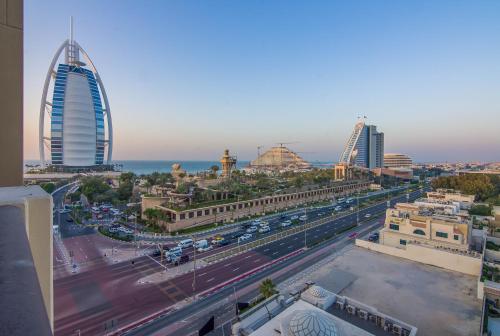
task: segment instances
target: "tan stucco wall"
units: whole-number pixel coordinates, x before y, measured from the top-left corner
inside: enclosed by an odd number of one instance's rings
[[[12,187],[0,188],[0,205],[14,205],[24,210],[25,222],[25,226],[35,267],[48,316],[52,329],[53,329],[53,239],[52,231],[53,229],[53,218],[52,213],[53,201],[51,196],[38,186],[31,186],[27,187]]]
[[[23,2],[19,0],[0,0],[0,142],[2,150],[0,164],[0,186],[19,186],[23,184]]]
[[[458,272],[470,275],[479,276],[481,272],[482,263],[481,258],[477,258],[460,254],[452,253],[437,249],[410,244],[403,248],[397,248],[363,240],[357,239],[355,243],[358,246],[374,251],[426,264],[431,265]]]
[[[350,189],[345,186],[336,186],[335,188],[345,187],[344,191],[327,192],[302,198],[295,198],[288,200],[280,201],[273,201],[273,203],[252,206],[245,208],[239,209],[238,205],[256,201],[265,200],[266,197],[257,199],[224,204],[219,205],[176,212],[176,221],[172,223],[160,223],[166,231],[170,232],[189,227],[200,225],[210,224],[216,222],[227,222],[250,216],[271,212],[277,210],[282,210],[306,203],[330,199],[334,196],[337,197],[342,197],[353,194],[358,190],[367,190],[371,182],[365,182],[357,185],[351,184]],[[167,208],[163,208],[159,205],[166,200],[156,197],[143,197],[142,202],[142,212],[149,207],[156,207],[165,211],[173,211]],[[277,195],[272,197],[276,200],[279,197],[283,197],[288,195]],[[185,219],[180,219],[180,213],[185,213]],[[207,208],[209,211],[210,215],[204,215]],[[188,218],[191,212],[193,213],[193,218]],[[224,208],[223,212],[218,211],[220,207]],[[214,209],[218,209],[216,213],[212,213]],[[306,191],[297,194],[307,193]],[[201,216],[197,213],[201,211]],[[225,209],[229,206],[230,210]]]

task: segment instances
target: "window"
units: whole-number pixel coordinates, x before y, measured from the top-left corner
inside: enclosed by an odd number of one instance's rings
[[[193,218],[194,216],[194,212],[189,212],[189,218]]]
[[[209,215],[210,211],[209,209],[206,209],[204,212],[205,215]]]
[[[448,238],[448,233],[447,233],[436,231],[436,236],[442,238]]]
[[[420,229],[417,229],[413,231],[414,234],[421,235],[425,235],[425,232],[424,231]]]
[[[454,240],[459,240],[459,235],[455,234],[454,236]]]
[[[391,223],[389,227],[390,227],[391,230],[394,230],[399,231],[399,225],[395,224],[393,224]]]
[[[407,243],[407,241],[402,239],[400,239],[400,245],[406,245]]]
[[[182,213],[180,215],[180,220],[184,220],[185,219],[185,215],[186,214]]]
[[[197,211],[197,216],[202,216],[202,211]]]

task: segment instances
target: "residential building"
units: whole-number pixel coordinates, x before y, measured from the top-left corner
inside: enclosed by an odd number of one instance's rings
[[[387,168],[410,168],[412,165],[412,159],[408,156],[404,154],[392,153],[388,153],[384,154],[384,167]]]
[[[62,43],[55,53],[46,76],[41,101],[39,121],[39,146],[40,158],[42,166],[46,166],[45,149],[45,141],[49,141],[51,164],[56,166],[77,167],[87,167],[111,163],[113,142],[111,112],[105,89],[99,74],[92,61],[84,50],[73,38],[72,27],[70,38]],[[57,63],[64,52],[64,59],[61,63]],[[46,114],[50,122],[47,126],[45,118]],[[53,85],[53,91],[50,96],[49,89]],[[105,156],[106,146],[107,150],[106,161]]]
[[[382,168],[384,163],[384,133],[377,131],[377,127],[373,125],[366,125],[364,119],[357,122],[348,140],[338,162],[350,164],[369,169],[378,168]]]
[[[404,246],[410,241],[432,246],[437,247],[444,247],[468,251],[471,240],[472,229],[472,225],[471,221],[460,216],[454,215],[449,215],[437,209],[416,204],[404,203],[398,203],[395,207],[387,210],[384,228],[380,232],[380,243],[386,245],[397,247]]]
[[[475,195],[469,195],[463,194],[452,189],[437,189],[437,191],[427,192],[427,198],[431,200],[441,201],[445,201],[458,202],[460,205],[461,209],[469,209],[473,204],[475,199]]]

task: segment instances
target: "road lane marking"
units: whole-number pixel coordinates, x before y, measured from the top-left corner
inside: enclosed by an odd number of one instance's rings
[[[227,263],[229,264],[224,265],[224,267],[230,266],[231,264],[232,263]]]
[[[273,255],[278,254],[278,252],[274,252]]]
[[[216,278],[211,278],[205,282],[207,282],[207,283],[212,281]]]
[[[268,248],[263,251],[265,252],[269,251],[269,248]]]
[[[258,259],[253,262],[256,263],[260,261],[260,259]]]
[[[251,255],[249,255],[244,258],[247,259],[251,257]]]
[[[234,273],[236,271],[239,270],[239,267],[234,269],[233,270]]]

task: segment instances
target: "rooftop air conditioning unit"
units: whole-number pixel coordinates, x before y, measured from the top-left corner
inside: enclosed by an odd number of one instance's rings
[[[392,327],[392,332],[397,335],[401,335],[402,331],[402,327],[396,324],[395,323]]]
[[[364,310],[361,310],[361,308],[358,312],[358,316],[363,319],[366,320],[368,319],[368,312]]]
[[[356,313],[356,307],[352,306],[353,305],[348,305],[347,308],[347,312],[350,314],[355,315]]]

